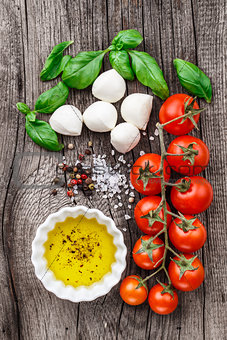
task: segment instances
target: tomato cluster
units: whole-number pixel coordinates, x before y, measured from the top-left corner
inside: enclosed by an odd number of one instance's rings
[[[178,296],[175,288],[182,291],[190,291],[199,287],[204,279],[204,267],[198,258],[192,254],[203,246],[207,236],[205,228],[198,218],[192,215],[200,213],[207,209],[213,200],[213,192],[211,184],[204,178],[198,175],[205,169],[209,161],[209,151],[205,143],[198,138],[187,135],[197,124],[201,111],[196,101],[185,94],[175,94],[167,99],[160,109],[159,118],[163,128],[170,133],[179,136],[172,141],[166,151],[161,173],[160,175],[161,156],[153,153],[146,154],[138,158],[132,168],[130,175],[131,183],[138,192],[146,196],[137,203],[134,212],[136,222],[140,230],[145,233],[135,244],[133,251],[133,259],[138,266],[146,270],[152,270],[157,268],[162,264],[167,250],[171,250],[175,255],[170,262],[168,271],[163,266],[159,269],[165,269],[169,280],[169,284],[159,282],[148,291],[145,281],[148,280],[135,275],[126,277],[121,284],[120,295],[125,302],[131,305],[137,305],[142,303],[147,299],[152,310],[159,314],[168,314],[174,311],[178,303]],[[171,212],[170,207],[166,201],[166,217],[164,221],[163,199],[158,195],[161,191],[161,180],[167,185],[172,185],[170,197],[172,204],[179,214]],[[172,244],[180,253],[179,255],[158,237],[164,232],[166,236],[168,227],[168,235]],[[185,176],[174,183],[169,183],[171,169]],[[184,115],[183,119],[178,118]],[[173,221],[172,216],[176,217]]]

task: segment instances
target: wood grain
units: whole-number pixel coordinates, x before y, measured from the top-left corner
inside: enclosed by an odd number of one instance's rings
[[[105,0],[77,0],[40,0],[14,0],[10,2],[4,0],[1,13],[1,70],[0,81],[2,92],[0,149],[1,165],[1,214],[2,232],[0,238],[0,301],[0,339],[77,339],[82,340],[111,339],[157,339],[180,340],[224,339],[226,332],[225,308],[226,304],[226,231],[226,146],[224,133],[226,109],[226,1],[222,0]],[[76,152],[65,149],[63,153],[49,153],[35,145],[24,132],[24,116],[17,113],[15,103],[22,100],[32,107],[39,94],[56,84],[58,80],[42,83],[39,78],[39,73],[49,52],[54,45],[64,40],[74,40],[75,44],[69,47],[70,54],[74,55],[80,51],[107,48],[117,31],[129,28],[136,28],[144,35],[144,41],[139,48],[153,55],[163,70],[171,94],[183,91],[174,71],[172,60],[177,57],[188,60],[199,65],[211,79],[214,92],[212,103],[208,106],[201,99],[200,104],[208,107],[200,120],[200,132],[192,132],[205,141],[211,152],[210,164],[204,175],[214,186],[214,203],[201,217],[208,231],[208,242],[198,254],[203,261],[206,271],[206,281],[196,292],[179,294],[179,307],[172,315],[164,317],[153,314],[147,304],[133,308],[123,303],[119,295],[119,285],[113,288],[109,294],[92,302],[76,304],[61,300],[45,290],[41,282],[36,279],[31,261],[31,244],[38,226],[51,213],[66,205],[73,205],[66,196],[62,187],[56,197],[50,196],[51,181],[56,175],[56,164],[65,156],[68,161],[73,161],[77,152],[85,151],[88,140],[93,140],[95,154],[106,153],[109,164],[113,164],[120,155],[112,156],[108,134],[95,134],[84,127],[80,138],[63,137],[64,144],[71,142],[76,143]],[[117,211],[113,209],[116,199],[103,199],[97,193],[92,200],[79,195],[75,203],[96,207],[114,219],[119,229],[123,231],[128,250],[126,274],[138,272],[144,276],[146,272],[138,270],[131,257],[132,247],[140,234],[134,220],[125,221],[124,214],[133,214],[127,207],[128,197],[122,193],[123,207]],[[142,136],[140,144],[124,158],[128,161],[138,158],[141,150],[148,152],[159,152],[158,138],[150,142],[149,136],[153,136],[162,100],[155,97],[153,110],[146,136]],[[68,102],[78,106],[82,111],[94,101],[90,89],[82,91],[71,91]],[[135,81],[127,83],[127,93],[137,92],[152,93],[146,88]],[[103,69],[111,68],[106,57]],[[165,134],[167,145],[174,138]],[[41,115],[42,119],[48,120],[48,115]]]

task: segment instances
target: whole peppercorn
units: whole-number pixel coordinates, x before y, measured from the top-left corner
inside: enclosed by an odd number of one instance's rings
[[[87,175],[90,175],[91,173],[91,169],[87,169],[83,172]]]
[[[81,175],[80,174],[76,174],[75,178],[76,176],[76,179],[80,179],[81,177]]]
[[[73,197],[74,195],[73,191],[72,190],[68,190],[67,193],[67,194],[69,197]]]
[[[90,184],[88,185],[90,186],[88,186],[90,190],[93,190],[94,188],[94,184],[92,183]]]
[[[82,184],[82,180],[80,179],[78,179],[77,182],[78,184]]]
[[[69,174],[69,177],[73,179],[74,177],[75,179],[75,174],[73,172]]]
[[[83,154],[79,154],[78,158],[79,158],[80,161],[84,159],[84,155]]]
[[[85,151],[86,156],[87,155],[91,155],[91,150],[87,149]]]
[[[76,179],[72,179],[70,182],[73,186],[77,185],[77,180]]]
[[[77,163],[76,168],[77,166],[78,171],[80,169],[82,169],[82,164],[81,163]]]
[[[92,141],[89,141],[88,143],[88,147],[92,147],[93,145]]]
[[[55,196],[57,195],[57,190],[55,189],[54,188],[51,192],[52,195]]]
[[[84,184],[83,186],[83,190],[85,190],[85,191],[89,189],[88,186],[89,185]]]
[[[72,173],[73,172],[73,168],[70,166],[67,167],[67,172]]]
[[[63,171],[67,171],[68,166],[65,165],[62,169]]]
[[[65,163],[59,163],[58,166],[58,168],[63,169],[65,165],[63,164]]]
[[[73,170],[76,174],[78,170],[78,168],[76,167],[74,167]]]
[[[68,189],[69,188],[72,188],[73,186],[71,182],[67,184]]]
[[[73,150],[75,146],[74,145],[73,143],[69,143],[68,145],[68,149],[71,150]]]
[[[54,185],[55,184],[58,184],[60,180],[59,177],[55,177],[53,180]]]
[[[80,190],[84,189],[83,188],[82,182],[80,185],[78,182],[77,188]]]
[[[87,179],[87,175],[86,174],[82,174],[81,177],[84,181],[85,180]]]
[[[89,176],[85,181],[86,184],[88,185],[92,183],[92,180]]]

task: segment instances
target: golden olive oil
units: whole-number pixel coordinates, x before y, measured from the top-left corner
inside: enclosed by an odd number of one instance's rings
[[[82,215],[75,218],[69,217],[63,222],[56,223],[54,229],[48,233],[48,238],[44,245],[45,249],[45,256],[48,268],[52,271],[57,279],[63,281],[67,285],[71,285],[75,287],[82,286],[88,286],[101,280],[106,273],[111,272],[111,266],[115,261],[115,256],[116,248],[113,242],[113,237],[107,231],[105,224],[99,224],[95,218],[89,219]]]

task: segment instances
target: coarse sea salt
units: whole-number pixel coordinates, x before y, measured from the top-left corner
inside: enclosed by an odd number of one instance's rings
[[[140,151],[140,156],[146,155],[145,154],[145,152],[144,151]]]
[[[127,220],[131,219],[131,216],[130,216],[126,214],[125,216],[125,220]]]
[[[158,129],[155,129],[154,134],[156,136],[160,135],[159,134]]]
[[[93,173],[92,178],[95,182],[95,187],[97,192],[99,191],[103,193],[102,198],[112,198],[116,195],[120,201],[121,197],[120,196],[122,189],[128,189],[130,184],[130,180],[123,172],[127,172],[123,165],[126,163],[122,155],[118,158],[118,162],[113,168],[108,164],[104,156],[93,154]],[[114,205],[114,209],[118,209],[116,208],[123,205],[120,202],[118,206]],[[122,167],[122,171],[121,171],[120,167]]]
[[[149,140],[153,141],[155,139],[153,138],[155,137],[151,136],[150,135]]]

